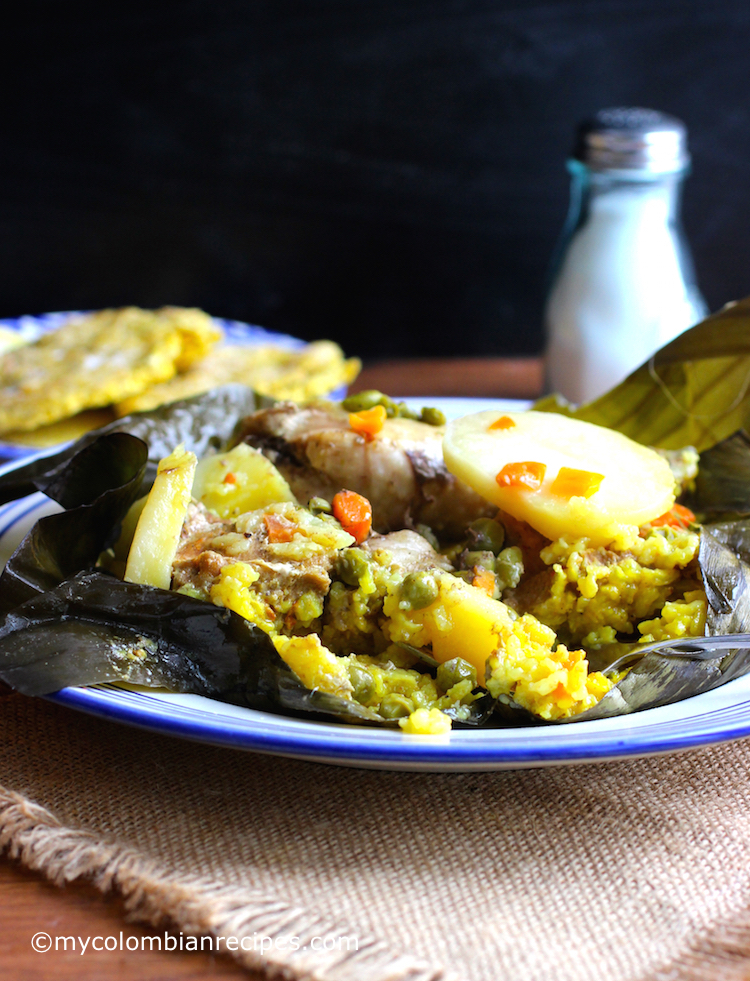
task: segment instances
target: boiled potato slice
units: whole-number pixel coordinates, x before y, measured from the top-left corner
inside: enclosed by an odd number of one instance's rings
[[[139,518],[128,557],[125,575],[126,581],[169,589],[171,584],[171,567],[177,550],[180,534],[190,500],[194,474],[197,461],[195,454],[179,446],[170,455],[159,462],[156,478]]]
[[[506,413],[490,410],[463,417],[448,424],[443,446],[446,467],[500,509],[525,522],[550,539],[587,537],[595,544],[608,544],[623,526],[639,526],[667,512],[674,502],[674,479],[666,461],[655,452],[615,431],[557,414],[536,412]],[[538,488],[514,480],[514,464],[532,464],[531,473],[542,474]],[[502,487],[497,478],[504,470],[510,477]],[[581,494],[574,492],[579,481]]]
[[[257,510],[273,503],[286,502],[297,503],[288,483],[277,469],[262,453],[246,444],[239,444],[230,451],[204,458],[197,465],[193,487],[193,496],[199,500],[208,508],[223,518],[232,518],[249,511]]]

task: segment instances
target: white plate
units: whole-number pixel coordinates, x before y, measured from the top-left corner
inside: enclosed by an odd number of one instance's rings
[[[295,337],[269,331],[261,327],[231,320],[212,318],[223,331],[226,342],[234,344],[270,344],[287,349],[296,349],[302,347],[306,342]],[[80,311],[50,313],[34,316],[30,315],[8,319],[0,319],[0,327],[13,331],[26,341],[32,341],[44,334],[60,328],[72,315],[80,315]],[[0,459],[21,459],[38,452],[38,448],[0,440]]]
[[[607,720],[512,729],[456,730],[443,737],[410,736],[393,730],[305,721],[233,706],[203,697],[113,686],[65,689],[49,697],[55,702],[117,721],[203,742],[315,761],[370,768],[435,771],[495,770],[608,760],[679,751],[750,735],[750,674],[707,693],[668,706]],[[0,560],[2,564],[37,518],[57,508],[39,493],[0,508]],[[426,403],[441,408],[450,417],[491,407],[507,411],[520,405],[508,401],[434,398],[407,400],[415,405]]]

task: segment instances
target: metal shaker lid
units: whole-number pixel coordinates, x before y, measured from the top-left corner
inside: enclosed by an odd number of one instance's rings
[[[675,117],[650,109],[635,107],[616,107],[602,110],[579,127],[574,156],[594,170],[638,170],[656,174],[676,173],[686,168],[690,161],[687,145],[687,131],[684,123]]]

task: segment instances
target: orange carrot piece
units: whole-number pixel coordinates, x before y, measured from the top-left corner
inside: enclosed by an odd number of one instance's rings
[[[282,543],[292,541],[297,526],[281,515],[271,514],[265,514],[263,518],[267,531],[269,543]]]
[[[649,523],[653,526],[658,527],[668,526],[669,527],[686,529],[688,525],[696,521],[695,515],[691,510],[684,506],[676,503],[669,511]]]
[[[506,415],[500,417],[487,428],[490,430],[503,430],[512,428],[516,426],[515,421],[510,417]]]
[[[496,481],[500,487],[511,487],[534,491],[538,490],[543,482],[546,470],[546,465],[542,463],[533,461],[507,463],[496,476]]]
[[[590,498],[599,488],[605,475],[589,471],[565,467],[561,467],[550,488],[552,494],[568,499],[575,497]]]
[[[228,484],[237,484],[237,478],[233,472],[227,472],[223,479],[223,483]]]
[[[372,408],[349,414],[349,423],[351,428],[359,435],[363,436],[367,442],[372,441],[375,437],[383,428],[387,415],[386,408],[382,405],[375,405]]]
[[[471,584],[475,587],[481,589],[491,597],[495,597],[494,596],[496,582],[495,575],[490,571],[484,568],[474,567],[474,575]]]
[[[370,502],[364,497],[355,492],[347,490],[343,490],[334,495],[332,503],[333,516],[338,520],[344,530],[354,537],[356,544],[360,544],[368,537],[372,523],[372,510]]]

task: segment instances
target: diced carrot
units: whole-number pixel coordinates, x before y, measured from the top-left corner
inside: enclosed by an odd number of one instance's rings
[[[510,417],[506,415],[500,417],[487,428],[490,430],[503,430],[512,428],[516,426],[515,421]]]
[[[349,414],[349,423],[351,428],[359,435],[363,436],[367,442],[372,441],[375,437],[383,428],[387,415],[386,408],[382,405],[375,405],[372,408]]]
[[[546,465],[542,463],[533,461],[507,463],[496,476],[496,480],[499,486],[519,488],[534,491],[540,489],[546,470]]]
[[[685,506],[675,503],[669,511],[657,518],[651,521],[650,524],[655,527],[669,526],[669,527],[686,529],[692,523],[696,521],[695,514]]]
[[[271,514],[265,514],[263,518],[268,534],[268,541],[273,544],[278,543],[290,542],[293,538],[297,527],[294,523],[290,521],[281,515]]]
[[[354,537],[356,544],[360,544],[368,537],[372,523],[372,510],[369,500],[356,492],[343,490],[334,495],[332,503],[333,516],[338,520],[344,530]]]
[[[228,484],[237,484],[237,478],[233,472],[228,472],[223,479],[223,483]]]
[[[552,494],[568,499],[578,497],[590,498],[599,488],[605,475],[589,471],[565,467],[561,467],[550,488]]]
[[[495,575],[490,570],[478,567],[474,567],[474,575],[471,584],[475,587],[481,589],[491,597],[494,597],[496,581]]]

